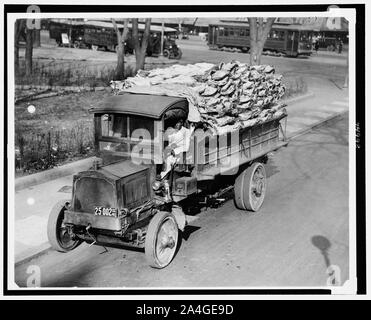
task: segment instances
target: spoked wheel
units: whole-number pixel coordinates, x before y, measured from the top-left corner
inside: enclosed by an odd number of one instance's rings
[[[167,49],[166,48],[163,52],[163,56],[165,57],[169,57],[170,55],[170,51]]]
[[[48,221],[47,232],[49,243],[51,244],[52,248],[58,251],[63,252],[67,252],[72,250],[78,246],[82,242],[79,240],[72,239],[67,229],[63,223],[64,213],[67,208],[68,202],[64,200],[57,202],[53,208],[50,214]]]
[[[178,48],[178,50],[176,54],[174,55],[174,59],[180,60],[182,56],[182,52],[180,48]]]
[[[174,216],[170,213],[161,211],[156,214],[149,223],[145,241],[145,255],[150,266],[156,268],[163,268],[170,264],[175,254],[178,243],[178,226]]]
[[[240,209],[254,211],[258,211],[262,205],[265,197],[267,184],[266,181],[266,174],[264,166],[262,163],[257,162],[245,170],[240,174],[236,180],[234,189],[235,191],[235,201],[236,207]]]

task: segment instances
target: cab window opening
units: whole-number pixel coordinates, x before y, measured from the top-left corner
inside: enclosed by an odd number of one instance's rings
[[[135,131],[139,129],[143,130],[147,130],[149,132],[150,140],[155,139],[154,121],[153,119],[149,119],[142,117],[136,116],[132,116],[116,114],[103,114],[101,117],[101,136],[105,137],[122,139],[123,138],[130,139]]]

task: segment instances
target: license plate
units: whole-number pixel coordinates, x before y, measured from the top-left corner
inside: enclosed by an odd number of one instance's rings
[[[96,206],[94,210],[94,214],[100,216],[104,216],[117,217],[117,209],[115,208],[111,208]]]

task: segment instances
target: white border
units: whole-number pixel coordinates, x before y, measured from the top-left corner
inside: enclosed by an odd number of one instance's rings
[[[10,75],[14,74],[14,59],[13,55],[14,51],[13,33],[14,31],[14,18],[29,18],[31,15],[33,18],[70,17],[85,17],[89,18],[106,17],[145,17],[149,15],[153,17],[212,17],[267,16],[284,17],[308,17],[312,16],[321,17],[341,16],[346,17],[349,21],[349,108],[349,182],[349,256],[350,260],[349,269],[349,276],[352,280],[347,284],[347,288],[342,287],[338,288],[334,288],[333,292],[340,294],[355,294],[355,287],[355,226],[355,177],[353,169],[355,168],[355,147],[355,137],[351,129],[355,127],[355,58],[354,54],[355,50],[355,43],[354,39],[355,31],[355,10],[349,9],[341,9],[340,11],[335,9],[328,12],[274,13],[239,12],[225,13],[199,13],[195,12],[189,13],[145,13],[141,12],[135,13],[110,13],[98,14],[94,13],[90,14],[47,14],[43,13],[37,14],[8,14],[8,87],[9,91],[8,100],[8,141],[14,141],[14,111],[11,107],[14,103],[14,79]],[[14,278],[14,237],[9,231],[8,281]],[[14,172],[14,144],[9,143],[8,153],[9,155],[9,168],[8,172]],[[9,177],[8,181],[9,191],[9,198],[8,196],[9,208],[14,202],[14,180]],[[232,289],[274,289],[278,287],[244,287],[232,288],[222,287],[221,290]],[[247,3],[244,1],[233,1],[233,5],[242,4],[263,4],[259,1],[250,1]],[[201,299],[207,299],[207,296],[196,295],[181,297],[186,300],[196,298]],[[8,231],[14,230],[14,219],[9,215]],[[50,1],[54,4],[73,4],[73,1]],[[133,288],[132,290],[143,289],[143,290],[154,289],[164,290],[173,288]],[[209,289],[211,288],[182,288],[182,290],[193,290]],[[173,296],[162,296],[158,299],[178,299]],[[113,4],[122,5],[122,1],[112,1],[107,4]],[[219,295],[212,298],[215,299],[226,299],[226,296]],[[9,289],[19,289],[15,284],[9,284]],[[174,4],[174,2],[166,1],[161,1],[161,4]],[[232,296],[233,299],[246,298],[246,296]],[[141,298],[154,299],[154,296],[140,296]],[[284,4],[297,4],[297,1],[288,1]],[[287,287],[287,289],[305,289],[302,287]],[[305,287],[309,289],[314,288],[328,289],[328,287]],[[40,288],[40,295],[43,290],[49,290],[54,288]],[[270,1],[271,4],[280,4],[280,1]],[[132,299],[136,300],[137,297],[125,296],[128,299]],[[110,290],[106,288],[89,288],[93,290],[101,289]],[[183,4],[192,4],[197,2],[191,1]],[[212,1],[205,1],[211,4],[216,4]],[[90,289],[80,288],[78,290],[88,290]],[[20,1],[14,1],[14,3],[23,3]],[[336,1],[326,1],[325,3],[334,2]],[[66,288],[63,290],[69,290],[72,288]],[[78,300],[82,296],[76,296]],[[36,5],[40,1],[35,1]],[[144,1],[137,1],[141,3]],[[125,290],[131,290],[127,288]]]

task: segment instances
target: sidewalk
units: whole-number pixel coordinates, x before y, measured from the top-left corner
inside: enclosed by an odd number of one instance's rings
[[[63,199],[70,200],[71,194],[72,179],[73,175],[68,176],[53,180],[15,192],[15,242],[14,246],[15,250],[15,260],[16,262],[37,254],[42,249],[49,247],[44,245],[48,242],[47,235],[47,222],[50,211],[56,202]]]
[[[69,200],[71,196],[72,175],[64,177],[21,190],[15,192],[15,261],[18,262],[29,258],[49,248],[47,241],[46,227],[49,213],[55,203],[59,200],[65,199]],[[341,90],[334,85],[323,79],[313,78],[308,78],[308,90],[314,94],[305,99],[287,103],[288,118],[286,130],[288,138],[296,136],[298,133],[303,132],[320,123],[349,110],[347,90]]]
[[[306,78],[309,91],[313,92],[314,96],[310,98],[292,103],[288,102],[287,110],[288,114],[286,132],[288,138],[293,137],[299,133],[304,131],[323,121],[325,121],[339,114],[349,110],[348,90],[346,89],[341,90],[337,87],[335,85],[329,86],[329,81],[317,78]]]
[[[323,50],[319,50],[318,53],[318,55],[328,56],[341,57],[346,58],[348,54],[348,50],[342,50],[342,51],[339,55],[338,51],[331,51]],[[314,50],[313,54],[316,54]]]

